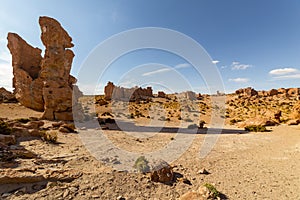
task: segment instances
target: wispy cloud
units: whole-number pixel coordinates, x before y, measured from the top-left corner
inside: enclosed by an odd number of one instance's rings
[[[238,83],[245,83],[249,82],[249,79],[247,78],[236,78],[232,79],[228,79],[228,81]]]
[[[246,64],[242,64],[239,62],[232,62],[231,67],[232,70],[244,70],[248,68],[252,67],[252,65]]]
[[[163,68],[161,69],[156,70],[149,72],[143,73],[142,76],[148,76],[157,74],[169,71],[171,71],[171,69],[169,68]]]
[[[221,61],[215,60],[213,60],[212,62],[213,64],[217,64]]]
[[[142,74],[142,76],[148,76],[157,74],[166,72],[171,71],[172,71],[172,68],[160,68],[162,69],[158,69],[153,71],[147,72]],[[180,63],[182,64],[178,64],[174,66],[174,69],[180,69],[187,68],[191,67],[191,64],[187,63]]]
[[[0,87],[4,87],[9,90],[12,91],[12,80],[13,76],[12,67],[10,63],[8,62],[1,62],[0,65]]]
[[[268,73],[271,75],[284,75],[294,73],[300,73],[300,71],[298,69],[294,68],[280,68],[272,70]]]
[[[271,75],[273,79],[277,80],[281,80],[296,79],[300,79],[300,70],[299,70],[295,68],[277,68],[279,69],[274,69],[269,72],[270,76]]]
[[[183,63],[175,65],[175,67],[174,68],[178,69],[191,67],[192,66],[188,63]]]

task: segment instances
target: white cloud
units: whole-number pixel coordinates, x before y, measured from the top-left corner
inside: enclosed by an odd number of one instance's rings
[[[244,70],[248,68],[252,67],[252,65],[246,64],[242,64],[238,62],[232,62],[231,67],[232,70]]]
[[[248,78],[236,78],[232,79],[227,79],[231,82],[241,83],[245,83],[249,82],[249,79]]]
[[[300,71],[298,69],[292,68],[280,68],[272,70],[268,73],[271,75],[284,75],[294,73],[300,73]]]
[[[191,67],[191,64],[187,63],[183,63],[175,65],[173,69],[171,68],[163,68],[148,72],[143,73],[142,76],[148,76],[157,74],[166,72],[171,71],[174,69],[181,69]]]
[[[228,67],[224,65],[220,67],[222,68],[220,69],[224,69]]]
[[[215,60],[213,60],[212,62],[213,64],[217,64],[221,61]]]
[[[300,79],[300,73],[296,73],[298,74],[292,74],[280,76],[272,77],[277,80],[281,80],[296,79]]]
[[[160,73],[166,72],[172,70],[169,68],[164,68],[156,70],[149,72],[143,73],[142,76],[148,76]]]
[[[12,87],[13,69],[10,63],[6,62],[2,62],[1,64],[0,62],[0,87],[3,87],[7,89],[8,90],[12,91],[13,89]]]
[[[279,69],[274,69],[269,72],[270,76],[271,75],[274,80],[281,80],[296,79],[300,79],[300,70],[299,70],[295,68],[277,68]]]
[[[176,69],[187,68],[192,66],[188,63],[180,63],[182,64],[177,64],[175,67]]]

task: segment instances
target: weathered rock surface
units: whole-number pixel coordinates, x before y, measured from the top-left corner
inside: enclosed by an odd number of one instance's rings
[[[13,103],[17,102],[16,98],[15,98],[14,94],[13,94],[5,89],[6,88],[1,87],[0,90],[0,104],[1,102],[8,103]]]
[[[112,100],[110,99],[116,100],[133,101],[142,100],[146,100],[149,98],[153,97],[153,92],[151,87],[143,88],[133,87],[135,88],[126,88],[115,86],[112,82],[108,82],[104,89],[105,96],[105,100]]]
[[[296,101],[298,102],[293,106],[292,112],[290,116],[291,119],[296,120],[300,120],[300,101]]]
[[[76,78],[70,75],[71,66],[74,54],[69,48],[73,47],[72,39],[62,27],[59,22],[52,18],[48,17],[40,17],[39,22],[42,31],[41,40],[46,48],[44,57],[41,56],[41,50],[37,48],[34,48],[25,42],[21,37],[14,33],[8,33],[8,47],[12,55],[13,69],[14,76],[13,85],[15,89],[14,93],[22,105],[38,111],[44,111],[43,118],[50,120],[73,120],[73,112],[76,112],[76,117],[82,120],[83,116],[81,111],[81,107],[78,103],[77,99],[82,95],[77,86],[73,85],[76,83]],[[76,111],[72,109],[76,107]]]
[[[173,171],[172,168],[166,161],[159,159],[160,160],[156,160],[152,161],[149,163],[150,169],[151,174],[150,175],[152,181],[157,182],[168,183],[173,181],[174,177]]]
[[[158,97],[161,98],[166,98],[166,94],[162,91],[158,91]]]
[[[7,145],[11,145],[16,144],[16,140],[14,135],[4,135],[0,134],[0,143]]]
[[[39,111],[44,111],[44,105],[42,96],[42,92],[43,84],[42,80],[38,78],[41,67],[40,68],[42,58],[41,54],[42,50],[38,48],[35,48],[30,45],[18,35],[14,33],[8,33],[8,47],[12,56],[12,62],[14,78],[13,79],[13,87],[15,88],[14,92],[17,99],[21,104],[29,108]]]
[[[250,97],[258,95],[258,92],[254,89],[250,87],[246,87],[248,88],[245,88],[237,90],[236,91],[235,93],[238,95],[244,96],[249,98]]]

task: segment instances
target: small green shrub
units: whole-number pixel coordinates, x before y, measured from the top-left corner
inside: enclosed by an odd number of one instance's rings
[[[144,173],[148,172],[150,171],[150,167],[149,167],[147,159],[143,156],[141,156],[137,158],[133,167],[139,171],[139,172]]]
[[[212,198],[216,198],[220,196],[220,192],[211,184],[209,183],[205,183],[204,185],[210,192],[210,194],[214,197]]]
[[[248,125],[250,126],[246,126],[245,129],[244,127],[245,131],[254,132],[266,132],[267,130],[265,126],[259,125]]]

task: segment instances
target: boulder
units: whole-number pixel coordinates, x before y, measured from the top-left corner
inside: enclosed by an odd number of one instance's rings
[[[174,176],[172,168],[166,161],[159,159],[155,160],[153,160],[148,164],[150,168],[150,176],[151,180],[155,182],[168,183],[172,182],[174,178]]]
[[[268,96],[273,96],[278,94],[278,90],[274,89],[270,89],[272,90],[268,91]]]

